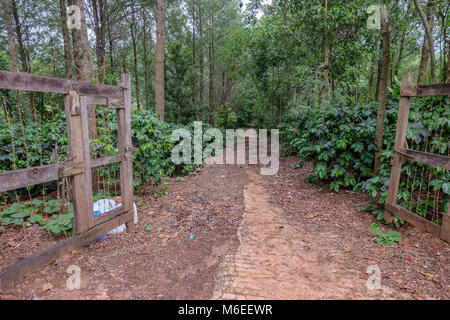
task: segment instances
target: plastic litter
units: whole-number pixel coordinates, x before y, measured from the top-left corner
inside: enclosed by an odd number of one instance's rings
[[[192,234],[190,237],[190,240],[194,240],[195,238],[194,234],[193,236]]]
[[[203,201],[203,198],[200,196],[193,196],[193,197],[202,201]]]
[[[150,225],[148,225],[146,229],[146,231],[149,231],[150,229]]]
[[[114,201],[110,199],[101,199],[94,203],[93,207],[94,211],[94,217],[97,217],[98,215],[102,215],[120,206],[120,204],[119,204]],[[126,225],[124,224],[120,226],[111,231],[109,234],[115,234],[123,232],[126,230]],[[138,222],[137,207],[135,203],[133,204],[134,210],[134,224],[137,224]],[[108,234],[103,235],[95,240],[99,241],[103,240]]]

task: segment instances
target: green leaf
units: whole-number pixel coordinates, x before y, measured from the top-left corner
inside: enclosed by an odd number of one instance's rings
[[[448,182],[447,182],[443,184],[442,187],[442,191],[448,195],[450,195],[450,183]]]
[[[385,234],[380,229],[376,228],[371,228],[371,230],[370,230],[372,234],[379,236],[384,236]]]
[[[42,216],[38,214],[35,214],[33,217],[28,220],[31,223],[38,223],[43,226],[43,225],[47,224],[46,223]]]

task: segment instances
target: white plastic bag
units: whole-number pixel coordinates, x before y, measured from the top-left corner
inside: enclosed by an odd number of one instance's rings
[[[94,211],[94,218],[98,215],[102,215],[120,206],[120,204],[118,204],[114,201],[110,199],[101,199],[94,203],[93,207]],[[124,224],[109,232],[109,234],[114,234],[124,232],[126,229],[126,225]],[[134,223],[137,224],[138,222],[137,207],[135,203],[133,204],[134,210]],[[106,235],[104,236],[99,238],[98,241],[102,240]]]

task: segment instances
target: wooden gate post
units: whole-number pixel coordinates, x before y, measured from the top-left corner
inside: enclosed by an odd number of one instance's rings
[[[450,243],[450,207],[449,205],[447,212],[448,213],[443,213],[443,218],[441,227],[441,231],[440,238]]]
[[[131,126],[131,75],[122,75],[122,87],[124,90],[124,97],[125,109],[118,109],[117,113],[118,129],[118,147],[122,160],[120,168],[121,190],[122,204],[127,212],[131,213],[133,217],[134,207],[134,197],[133,199],[134,191],[133,164]],[[134,229],[134,219],[126,223],[127,231],[130,232]]]
[[[391,165],[392,165],[390,179],[387,202],[391,204],[396,204],[397,200],[402,166],[404,157],[399,152],[401,149],[406,147],[406,133],[408,125],[410,106],[410,97],[405,97],[401,96],[400,101],[398,115],[397,129],[394,147],[394,153]],[[412,72],[403,73],[401,89],[412,87]],[[385,210],[385,220],[388,222],[393,222],[393,215],[387,210]]]
[[[90,170],[89,161],[85,161],[90,154],[86,155],[86,147],[89,154],[89,141],[85,141],[86,134],[84,134],[86,124],[83,125],[83,117],[82,115],[84,107],[80,102],[80,96],[77,90],[79,88],[74,87],[75,90],[70,90],[68,95],[65,96],[65,107],[67,127],[67,133],[71,161],[84,163],[84,173],[72,177],[72,189],[74,208],[74,233],[78,235],[88,231],[93,225],[93,221],[92,194],[90,176]]]

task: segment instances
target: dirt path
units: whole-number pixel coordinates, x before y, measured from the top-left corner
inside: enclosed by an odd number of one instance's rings
[[[339,258],[340,253],[335,251],[325,255],[320,251],[310,246],[319,235],[307,231],[298,223],[293,223],[284,217],[281,209],[268,203],[270,198],[262,183],[263,177],[253,170],[246,170],[249,177],[249,183],[244,192],[245,208],[243,219],[238,232],[240,244],[236,254],[227,256],[221,268],[218,281],[212,299],[354,299],[383,298],[408,298],[407,294],[400,295],[387,288],[370,292],[367,288],[365,280],[360,279],[360,273],[348,265],[342,263]],[[337,235],[330,234],[326,236],[332,237]]]
[[[139,222],[134,233],[109,236],[104,240],[79,250],[47,266],[43,270],[27,276],[13,287],[0,291],[0,299],[27,299],[31,297],[44,299],[273,299],[450,299],[450,282],[449,245],[427,234],[420,234],[412,226],[402,229],[403,241],[394,247],[387,248],[374,242],[368,228],[374,220],[372,216],[358,210],[369,200],[365,194],[350,192],[330,193],[327,186],[307,184],[304,178],[314,170],[308,162],[303,169],[294,170],[291,166],[299,159],[283,157],[278,175],[266,177],[260,175],[256,166],[208,165],[181,181],[170,180],[168,194],[158,199],[146,193],[140,195]],[[380,266],[382,290],[368,290],[366,270],[369,265]],[[65,272],[71,264],[81,268],[81,290],[68,290],[65,285],[69,275]]]

